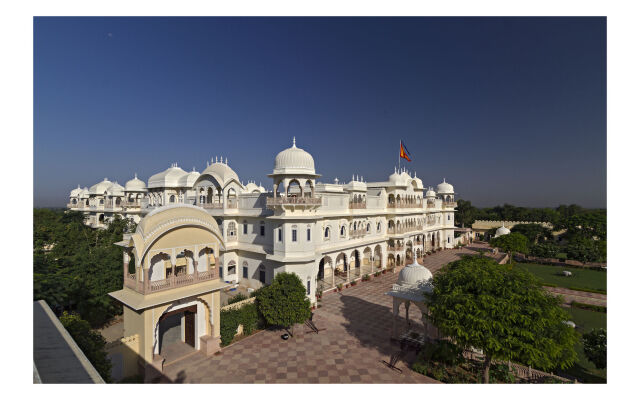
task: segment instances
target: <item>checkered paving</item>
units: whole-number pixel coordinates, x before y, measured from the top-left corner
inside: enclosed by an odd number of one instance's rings
[[[389,361],[391,355],[399,350],[399,346],[390,341],[392,326],[392,297],[384,295],[396,281],[399,269],[394,274],[388,273],[335,293],[326,293],[320,302],[321,306],[314,313],[313,321],[321,332],[300,334],[286,341],[280,338],[282,331],[263,331],[223,349],[221,356],[206,357],[201,352],[166,366],[164,373],[168,381],[191,383],[438,383],[434,379],[412,372],[409,367],[415,356],[411,353],[398,363],[402,373],[391,370],[382,361]],[[425,258],[426,267],[435,271],[443,264],[457,259],[460,254],[474,252],[466,249],[444,251]],[[417,307],[411,306],[409,315],[413,329],[422,331],[421,314]],[[406,322],[402,319],[398,321],[403,327]],[[404,306],[400,311],[404,318]],[[305,326],[303,332],[310,332]]]

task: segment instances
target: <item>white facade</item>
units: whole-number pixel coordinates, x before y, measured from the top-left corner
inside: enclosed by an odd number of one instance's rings
[[[217,222],[225,240],[225,250],[220,253],[221,276],[224,280],[255,288],[270,282],[276,274],[283,271],[297,273],[314,302],[317,289],[326,290],[342,283],[347,283],[386,267],[402,264],[412,259],[413,249],[420,257],[425,251],[454,247],[454,218],[455,206],[453,186],[445,181],[437,186],[437,191],[424,187],[420,178],[398,169],[383,182],[366,182],[359,176],[346,183],[325,183],[318,181],[313,156],[295,145],[295,138],[292,146],[276,155],[273,172],[268,175],[273,181],[273,189],[269,191],[253,182],[244,185],[222,157],[210,161],[203,172],[186,172],[174,163],[166,170],[150,177],[147,184],[135,177],[123,187],[106,179],[88,189],[76,188],[71,193],[68,208],[84,212],[89,226],[104,227],[106,222],[119,215],[137,222],[150,212],[166,205],[183,203],[203,207]]]

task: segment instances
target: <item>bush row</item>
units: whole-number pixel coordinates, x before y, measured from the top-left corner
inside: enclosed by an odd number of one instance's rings
[[[599,312],[606,313],[607,311],[607,307],[605,306],[601,306],[583,303],[573,301],[571,304],[572,307],[577,308],[589,310]]]
[[[262,329],[265,325],[263,317],[259,313],[256,303],[248,303],[237,309],[225,310],[221,311],[220,314],[221,323],[220,328],[221,342],[222,346],[226,346],[230,344],[235,336],[239,325],[243,325],[243,333],[247,335],[250,334],[257,329]]]

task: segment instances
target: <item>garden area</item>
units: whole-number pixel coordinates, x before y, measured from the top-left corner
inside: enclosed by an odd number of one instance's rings
[[[581,268],[561,267],[549,265],[545,265],[524,263],[516,263],[515,268],[530,272],[542,281],[545,286],[555,286],[575,290],[587,291],[606,294],[607,280],[607,272],[594,269]],[[564,276],[562,271],[567,271],[571,272],[571,276]]]
[[[578,359],[573,366],[561,372],[575,377],[580,381],[586,383],[606,383],[606,368],[602,369],[598,369],[593,363],[587,359],[581,339],[575,346],[575,350],[577,354]],[[600,328],[606,329],[606,319],[607,315],[605,312],[601,312],[572,307],[567,310],[572,317],[572,321],[576,324],[576,330],[581,336],[595,329]]]

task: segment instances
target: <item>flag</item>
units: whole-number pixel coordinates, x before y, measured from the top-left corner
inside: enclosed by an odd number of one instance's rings
[[[411,161],[411,159],[409,158],[411,155],[408,151],[404,145],[402,141],[400,143],[400,157],[406,159],[407,161]]]

